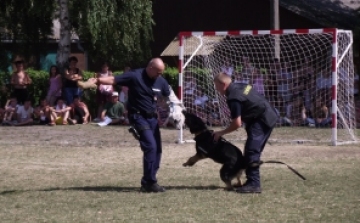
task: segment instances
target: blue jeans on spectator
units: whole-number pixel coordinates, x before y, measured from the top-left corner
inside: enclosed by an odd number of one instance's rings
[[[320,122],[316,122],[316,127],[325,127],[331,124],[332,119],[331,118],[327,118],[325,119],[324,119]]]
[[[64,88],[64,99],[66,100],[66,104],[69,105],[73,102],[73,100],[74,96],[78,96],[81,97],[82,93],[81,89],[77,87],[66,87],[68,88]]]
[[[314,119],[312,118],[306,118],[305,121],[305,125],[312,124],[310,125],[315,125],[316,124]]]

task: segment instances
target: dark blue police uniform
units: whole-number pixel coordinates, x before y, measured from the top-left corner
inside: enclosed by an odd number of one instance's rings
[[[127,108],[130,124],[133,125],[140,135],[139,142],[144,155],[143,158],[143,176],[141,180],[141,186],[151,185],[157,182],[156,175],[160,166],[162,150],[160,131],[157,118],[156,105],[157,98],[161,95],[167,97],[170,95],[169,83],[161,76],[155,79],[149,78],[146,72],[146,69],[138,69],[127,72],[115,77],[115,82],[116,84],[129,87]]]
[[[234,119],[240,116],[245,125],[245,129],[248,135],[245,145],[244,154],[247,165],[246,173],[247,179],[246,185],[260,188],[260,179],[259,166],[252,164],[256,164],[260,162],[260,157],[266,143],[269,138],[278,118],[274,110],[266,99],[261,95],[257,93],[255,89],[253,89],[251,85],[231,83],[227,89],[225,94],[227,98],[227,103],[231,113],[231,118]]]

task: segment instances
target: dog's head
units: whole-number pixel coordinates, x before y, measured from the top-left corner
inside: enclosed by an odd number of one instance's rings
[[[185,123],[188,127],[190,131],[190,133],[194,134],[198,133],[207,129],[207,128],[206,124],[202,121],[203,120],[194,114],[187,112],[184,110],[181,112],[184,114],[185,118]]]

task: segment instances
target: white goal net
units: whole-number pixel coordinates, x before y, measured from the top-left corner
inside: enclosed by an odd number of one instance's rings
[[[179,87],[181,94],[181,98],[187,110],[200,116],[209,126],[223,128],[228,125],[230,116],[224,97],[215,91],[213,83],[213,76],[219,72],[224,72],[231,76],[234,82],[250,84],[260,93],[264,95],[276,109],[280,116],[276,127],[283,129],[284,134],[281,140],[303,140],[332,142],[334,145],[356,141],[356,129],[355,111],[353,90],[354,86],[354,70],[352,50],[352,32],[335,29],[320,29],[316,30],[293,30],[259,31],[205,32],[184,32],[179,34]],[[180,140],[185,140],[181,129]]]

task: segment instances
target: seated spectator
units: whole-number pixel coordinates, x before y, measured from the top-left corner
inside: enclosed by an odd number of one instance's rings
[[[271,101],[269,101],[271,106],[274,110],[276,113],[278,117],[276,124],[276,126],[289,126],[291,125],[291,121],[287,118],[282,116],[278,108],[276,107],[275,102]]]
[[[128,94],[128,87],[126,86],[122,86],[121,89],[121,91],[119,95],[119,100],[122,104],[123,102],[124,108],[124,116],[126,121],[128,122],[128,114],[127,110]]]
[[[12,123],[12,125],[17,126],[31,125],[33,122],[33,116],[34,110],[32,106],[31,105],[31,100],[27,99],[26,99],[23,106],[19,106],[16,112],[17,114],[17,121]]]
[[[70,118],[68,118],[68,122],[71,124],[86,124],[88,123],[90,118],[90,114],[87,105],[83,102],[81,102],[79,97],[78,96],[74,96],[74,99],[72,104],[70,105],[71,109],[70,114]]]
[[[304,104],[307,110],[310,110],[313,105],[312,104],[312,99],[311,97],[314,93],[315,88],[316,90],[316,79],[315,70],[312,65],[312,63],[308,58],[304,58],[303,62],[297,72],[299,76],[302,80],[304,84],[303,92]]]
[[[230,63],[228,59],[227,59],[224,64],[221,68],[221,72],[225,73],[226,74],[231,77],[233,73],[234,69],[232,65]]]
[[[207,108],[208,104],[208,100],[209,100],[208,96],[201,91],[202,90],[198,90],[197,89],[196,94],[193,104],[196,106],[193,106],[195,111],[194,111],[197,116],[201,118],[206,122],[207,116],[209,113],[208,109]]]
[[[239,83],[249,84],[251,79],[252,79],[254,72],[255,68],[250,61],[251,60],[247,57],[243,56],[241,59],[241,63],[240,61],[242,67],[241,74],[241,81],[240,79]]]
[[[264,96],[265,96],[265,90],[263,74],[261,74],[260,69],[255,68],[254,71],[254,75],[253,79],[252,84],[255,90],[260,94]]]
[[[214,101],[211,103],[209,103],[209,105],[207,109],[209,109],[210,113],[208,116],[207,124],[211,126],[220,126],[221,124],[220,109],[220,105],[218,101]]]
[[[207,103],[209,99],[207,95],[203,93],[203,91],[202,90],[198,90],[196,93],[196,96],[194,101],[194,105],[199,106],[204,109],[206,107],[206,103]]]
[[[331,71],[327,69],[323,69],[317,74],[315,82],[316,84],[316,98],[322,98],[320,99],[326,101],[327,104],[331,103],[331,96],[332,82]]]
[[[63,98],[58,98],[57,102],[55,107],[51,108],[51,121],[49,125],[53,126],[54,125],[67,125],[68,123],[69,113],[71,109],[71,108],[66,105]]]
[[[118,100],[119,95],[118,92],[113,92],[111,98],[111,100],[106,104],[105,105],[100,117],[101,121],[105,121],[106,117],[110,118],[111,119],[111,123],[108,124],[120,124],[124,122],[125,121],[124,114],[124,105],[120,102]]]
[[[184,85],[184,93],[185,95],[189,95],[191,96],[195,94],[195,91],[197,87],[197,84],[195,78],[194,78],[190,76],[187,76],[191,74],[185,74],[187,75],[183,75],[185,76]]]
[[[279,98],[282,105],[280,111],[285,111],[286,107],[290,102],[292,98],[292,89],[293,74],[291,73],[289,68],[290,68],[289,64],[285,62],[281,65],[280,69],[277,74],[277,82],[278,98]]]
[[[4,116],[2,120],[2,124],[6,125],[11,123],[12,121],[17,120],[16,115],[17,114],[16,111],[18,109],[19,105],[17,103],[17,99],[15,97],[11,97],[6,103],[4,109]]]
[[[242,79],[241,72],[234,72],[233,76],[232,74],[232,79],[234,83],[242,83]]]
[[[304,97],[303,96],[303,92],[305,88],[305,84],[304,81],[301,76],[299,76],[298,72],[295,72],[293,78],[293,82],[291,88],[292,94],[292,98]]]
[[[128,99],[128,87],[126,86],[122,86],[121,89],[121,91],[119,95],[119,100],[126,108],[126,106]]]
[[[303,125],[315,126],[315,124],[309,115],[309,114],[308,110],[306,110],[303,99],[302,97],[296,97],[293,101],[293,102],[288,105],[287,108],[286,116],[283,120],[288,124],[292,126],[305,126]]]
[[[316,98],[312,112],[316,128],[317,127],[324,127],[328,126],[331,122],[331,118],[329,116],[329,112],[327,107],[325,103],[322,103],[322,102],[320,98]]]
[[[51,121],[51,114],[50,107],[46,99],[41,99],[39,105],[39,106],[34,109],[34,122],[41,125],[46,125],[50,123]]]

